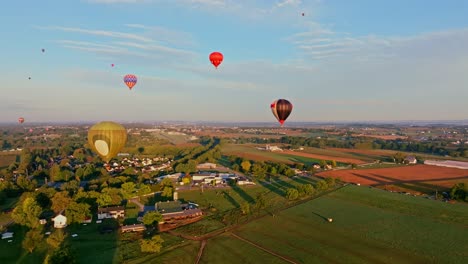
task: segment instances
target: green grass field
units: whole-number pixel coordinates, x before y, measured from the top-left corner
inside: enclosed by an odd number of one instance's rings
[[[235,233],[275,252],[293,259],[300,263],[464,263],[468,255],[468,245],[465,240],[468,235],[468,207],[464,204],[451,204],[438,202],[416,197],[402,195],[369,188],[350,185],[338,191],[284,211],[273,217],[267,217],[241,227]],[[324,220],[329,217],[334,219],[332,224]]]

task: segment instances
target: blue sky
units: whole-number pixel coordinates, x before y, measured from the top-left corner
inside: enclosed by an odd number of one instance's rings
[[[468,118],[466,107],[468,93],[468,1],[445,1],[297,0],[117,0],[23,1],[19,0],[2,3],[0,55],[3,59],[0,69],[4,74],[0,100],[0,122],[15,122],[20,115],[30,122],[91,121],[155,121],[174,120],[197,121],[276,121],[269,108],[271,102],[280,98],[288,99],[295,105],[289,121],[337,121],[463,119]],[[212,51],[221,51],[226,57],[217,71],[210,63],[207,57]],[[128,73],[137,75],[138,83],[130,92],[123,82],[123,76]]]

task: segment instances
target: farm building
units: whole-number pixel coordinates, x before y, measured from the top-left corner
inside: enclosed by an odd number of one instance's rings
[[[121,231],[122,233],[131,232],[139,232],[144,231],[146,230],[146,226],[145,228],[144,224],[135,224],[133,225],[129,225],[123,226],[121,227]]]
[[[406,163],[411,164],[415,164],[417,163],[417,159],[413,156],[407,156],[404,161]]]
[[[51,219],[54,221],[54,228],[65,228],[67,225],[67,220],[66,216],[65,216],[60,213],[55,217]]]
[[[164,222],[184,219],[198,217],[203,215],[202,211],[196,207],[196,205],[191,203],[183,204],[179,201],[170,201],[166,202],[159,202],[155,204],[155,210],[159,211],[162,214]]]
[[[123,206],[113,206],[115,207],[98,208],[98,218],[99,220],[107,218],[124,218],[125,216],[125,210]]]
[[[200,170],[203,169],[214,169],[218,166],[216,164],[212,163],[201,163],[203,164],[199,164],[195,167]]]

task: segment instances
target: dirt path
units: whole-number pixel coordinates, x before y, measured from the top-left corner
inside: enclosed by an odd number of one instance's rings
[[[359,159],[343,157],[325,155],[308,153],[306,152],[297,151],[283,150],[282,154],[285,154],[298,156],[316,159],[327,160],[334,160],[338,162],[347,163],[354,163],[358,164],[358,165],[367,163],[368,162]]]
[[[197,259],[195,263],[196,264],[198,264],[200,262],[203,252],[204,248],[206,244],[206,240],[203,240],[201,243],[201,244],[198,254]]]
[[[281,259],[285,261],[293,264],[297,264],[298,263],[284,256],[278,254],[251,241],[241,237],[233,233],[231,235],[236,238],[240,240],[250,244],[264,251]]]

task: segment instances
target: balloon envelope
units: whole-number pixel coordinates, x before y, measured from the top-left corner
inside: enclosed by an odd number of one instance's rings
[[[271,104],[270,107],[273,114],[277,119],[281,125],[282,126],[292,111],[293,106],[288,100],[284,99],[278,99]]]
[[[223,60],[223,54],[219,52],[212,52],[209,57],[209,59],[213,65],[217,68],[222,62]]]
[[[25,118],[21,117],[19,118],[18,119],[19,124],[20,123],[24,123],[24,119]]]
[[[92,150],[98,154],[105,162],[108,162],[118,154],[121,149],[125,146],[127,139],[127,132],[125,128],[121,125],[114,122],[106,121],[94,125],[89,129],[88,134],[88,142]]]
[[[137,81],[137,77],[135,75],[131,74],[128,74],[124,76],[124,81],[126,85],[127,85],[130,90],[136,85]]]

